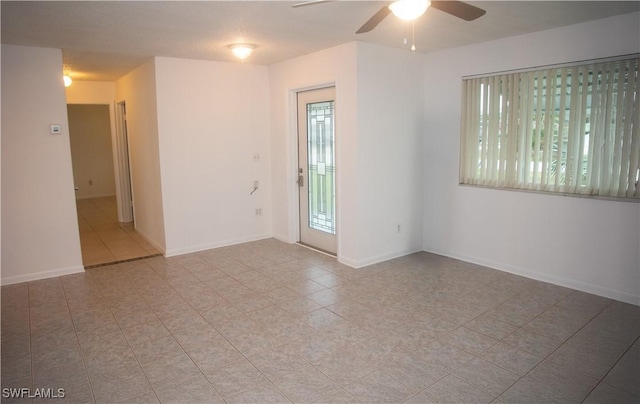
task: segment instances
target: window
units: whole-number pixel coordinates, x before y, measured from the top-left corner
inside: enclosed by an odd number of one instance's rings
[[[640,83],[639,70],[640,58],[597,62],[565,67],[554,67],[475,78],[464,78],[463,83],[463,100],[460,183],[502,188],[524,189],[562,193],[640,199]]]

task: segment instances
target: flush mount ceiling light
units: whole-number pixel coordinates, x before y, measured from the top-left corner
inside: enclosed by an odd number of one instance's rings
[[[250,56],[256,46],[252,44],[240,43],[238,44],[233,44],[229,46],[229,47],[234,55],[241,60],[243,60]]]
[[[70,76],[66,75],[63,76],[64,85],[65,87],[69,87],[72,83],[72,80]]]
[[[398,0],[388,6],[392,13],[397,17],[404,20],[414,20],[424,14],[431,3],[427,0]]]

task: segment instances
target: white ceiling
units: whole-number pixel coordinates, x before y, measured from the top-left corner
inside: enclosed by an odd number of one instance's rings
[[[294,8],[295,1],[61,1],[27,2],[2,0],[1,5],[1,39],[3,44],[59,48],[63,50],[63,64],[75,80],[97,80],[112,81],[122,76],[151,57],[160,56],[223,61],[234,61],[227,46],[238,41],[256,44],[256,51],[245,63],[270,64],[355,40],[406,48],[411,44],[411,24],[397,19],[391,15],[370,33],[356,35],[355,31],[375,13],[390,2],[372,1],[336,1]],[[426,53],[439,49],[459,46],[577,23],[640,10],[640,1],[469,1],[488,12],[482,17],[472,22],[466,22],[436,9],[429,9],[415,24],[415,42],[418,52]],[[404,37],[410,41],[408,46],[403,43]]]

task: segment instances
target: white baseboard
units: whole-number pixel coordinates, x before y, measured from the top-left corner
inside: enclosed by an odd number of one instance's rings
[[[338,256],[338,261],[343,264],[355,268],[360,268],[375,264],[397,258],[404,257],[404,256],[423,251],[420,247],[415,249],[405,250],[387,253],[375,256],[360,260],[351,259],[351,258],[343,256]]]
[[[166,257],[170,257],[192,253],[197,252],[233,245],[249,242],[272,238],[272,234],[264,234],[262,235],[257,235],[225,240],[193,246],[174,249],[167,249],[164,254]]]
[[[12,276],[8,277],[1,277],[1,285],[8,285],[44,279],[73,274],[85,272],[84,266],[73,266],[75,267],[64,268],[33,273],[21,275]]]
[[[424,250],[424,251],[484,266],[505,272],[544,282],[546,282],[612,299],[635,305],[640,305],[640,294],[636,295],[621,291],[599,286],[573,279],[544,273],[529,269],[489,260],[456,252],[446,252],[434,250]]]

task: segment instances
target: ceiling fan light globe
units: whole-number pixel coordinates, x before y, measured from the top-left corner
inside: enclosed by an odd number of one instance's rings
[[[388,6],[389,8],[395,16],[401,19],[409,21],[413,20],[418,18],[424,14],[431,3],[427,0],[398,0]]]
[[[240,59],[243,60],[250,56],[254,49],[255,49],[255,45],[249,44],[234,44],[229,47],[234,55],[235,56]]]

